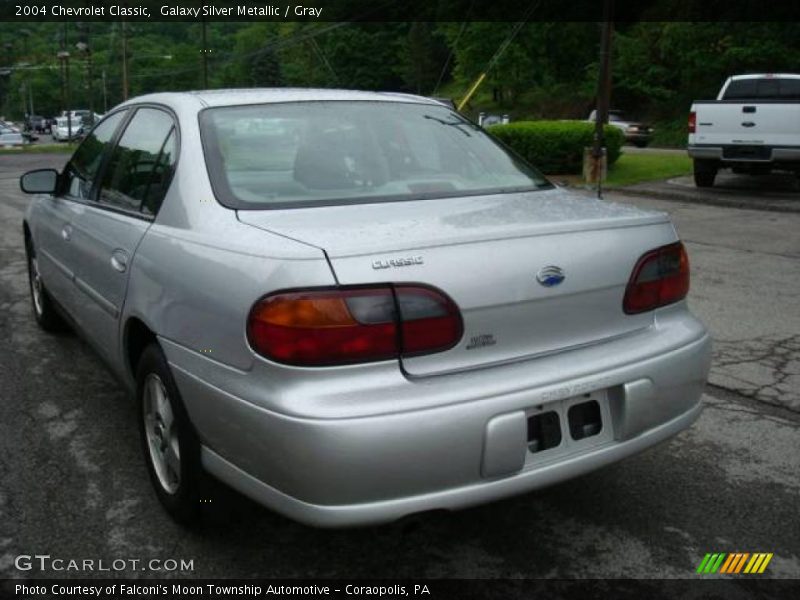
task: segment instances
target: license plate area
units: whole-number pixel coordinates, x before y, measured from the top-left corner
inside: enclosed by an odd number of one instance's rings
[[[760,146],[746,146],[741,146],[723,147],[723,159],[761,160],[767,161],[771,159],[772,150],[768,147]]]
[[[614,438],[613,433],[612,422],[606,389],[534,407],[526,411],[527,425],[527,449],[525,463],[525,468],[554,460],[612,442]]]

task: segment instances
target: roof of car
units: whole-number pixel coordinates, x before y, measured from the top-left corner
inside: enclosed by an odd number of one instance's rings
[[[800,79],[800,74],[784,73],[758,73],[756,74],[750,74],[734,75],[730,77],[730,80],[735,81],[751,79],[770,79],[774,78],[789,79]]]
[[[124,104],[148,102],[161,103],[169,105],[184,104],[188,101],[197,103],[202,107],[245,105],[268,103],[315,101],[364,101],[407,102],[440,105],[437,101],[416,95],[390,92],[378,92],[332,89],[292,88],[250,88],[248,89],[229,89],[158,93],[145,95],[130,99]]]

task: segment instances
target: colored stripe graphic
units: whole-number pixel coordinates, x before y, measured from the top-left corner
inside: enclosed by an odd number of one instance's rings
[[[760,553],[752,554],[752,557],[745,568],[744,573],[748,574],[752,572],[757,572],[756,569],[760,566],[760,562],[764,559],[764,555]]]
[[[735,569],[741,558],[742,554],[740,553],[731,553],[731,558],[730,563],[726,566],[728,567],[721,572],[725,573],[734,573]]]
[[[703,571],[705,573],[711,573],[711,570],[716,561],[717,561],[719,554],[715,553],[710,555],[710,557]]]
[[[704,557],[697,569],[696,573],[703,573],[706,566],[709,561],[711,554],[707,553]]]
[[[733,572],[741,557],[741,553],[731,553],[728,560],[725,564],[723,569],[719,572],[724,573],[729,573]]]
[[[728,556],[721,569],[720,568],[720,573],[727,573],[729,568],[733,561],[735,555],[733,553],[729,554],[728,555]]]
[[[726,554],[725,553],[721,553],[714,564],[711,567],[710,573],[716,573],[726,556]]]
[[[760,574],[764,572],[768,564],[773,556],[773,553],[767,553],[764,559],[759,568],[758,573]]]
[[[764,572],[774,553],[707,553],[697,568],[696,572],[703,574],[714,574],[718,572],[721,574],[759,574]]]
[[[739,561],[736,566],[736,570],[732,572],[739,574],[742,569],[745,563],[745,562],[750,555],[749,553],[744,553]]]

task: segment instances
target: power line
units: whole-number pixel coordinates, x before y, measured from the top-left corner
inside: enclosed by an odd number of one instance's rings
[[[232,52],[216,61],[218,65],[224,65],[234,61],[250,58],[265,54],[271,51],[283,49],[298,44],[342,27],[349,26],[374,13],[394,4],[394,0],[390,0],[378,5],[346,21],[336,22],[324,27],[317,28],[310,31],[301,29],[290,37],[277,40],[251,52],[240,54]],[[161,75],[172,75],[193,72],[202,67],[198,65],[177,69],[162,70],[157,72],[145,73],[130,76],[130,80]]]
[[[306,41],[344,26],[351,25],[353,21],[346,21],[332,24],[326,27],[320,28],[309,33],[306,31],[301,31],[288,38],[277,40],[258,49],[250,52],[238,54],[232,52],[221,58],[217,62],[218,65],[223,65],[238,60],[259,56],[267,53],[271,51],[283,49]],[[201,64],[177,69],[165,69],[148,73],[141,73],[131,76],[131,79],[137,79],[145,77],[150,77],[162,75],[173,75],[196,71],[201,68]]]

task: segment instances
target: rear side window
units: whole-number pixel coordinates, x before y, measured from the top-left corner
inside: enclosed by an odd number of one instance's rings
[[[69,196],[82,199],[89,199],[94,181],[99,169],[103,157],[116,130],[123,119],[127,111],[121,111],[111,115],[94,128],[79,146],[72,158],[65,171],[66,178],[65,191]]]
[[[99,202],[118,208],[152,215],[156,214],[166,192],[171,178],[175,157],[175,140],[174,123],[172,117],[164,111],[152,108],[140,108],[134,115],[113,151],[100,188]]]
[[[800,80],[784,78],[756,78],[750,79],[733,80],[728,86],[724,95],[724,100],[796,100],[800,99]]]
[[[800,100],[800,79],[780,79],[780,96],[782,99],[793,100]]]

